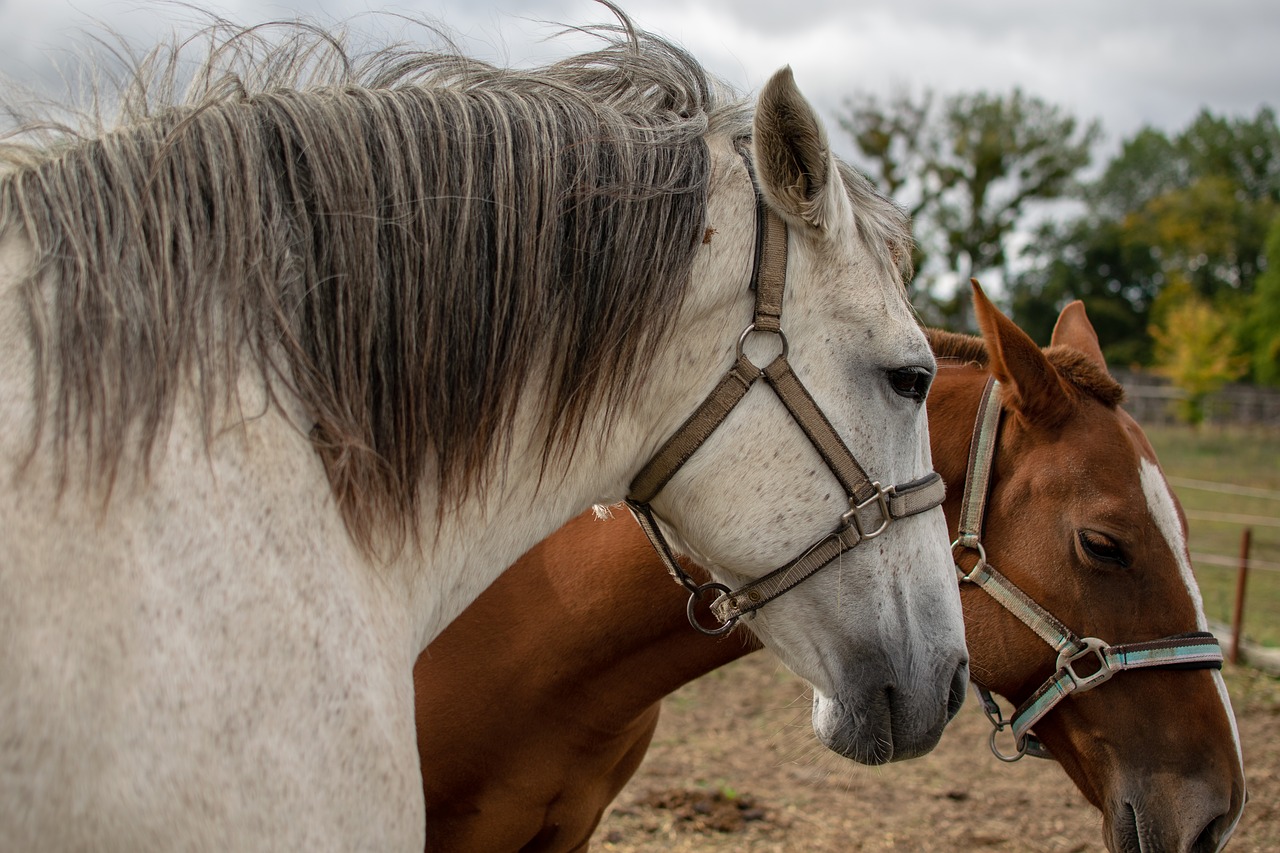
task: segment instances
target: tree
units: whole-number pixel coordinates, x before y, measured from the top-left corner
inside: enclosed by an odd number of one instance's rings
[[[1096,304],[1118,316],[1127,306],[1132,322],[1117,322],[1111,339],[1103,337],[1108,356],[1148,363],[1154,354],[1148,328],[1159,319],[1151,313],[1157,297],[1175,283],[1184,284],[1230,321],[1223,334],[1235,340],[1238,351],[1254,349],[1246,339],[1262,334],[1251,324],[1254,287],[1267,262],[1266,233],[1280,213],[1280,135],[1273,110],[1262,108],[1253,119],[1224,119],[1203,111],[1185,130],[1171,136],[1148,126],[1124,142],[1101,176],[1085,189],[1086,212],[1073,221],[1062,224],[1030,248],[1028,267],[1009,283],[1014,318],[1025,326],[1038,324],[1072,298],[1087,299],[1092,317]],[[1041,299],[1056,301],[1052,306],[1039,305]],[[1252,375],[1259,378],[1256,358]]]
[[[994,271],[1005,277],[1011,235],[1024,224],[1031,203],[1061,198],[1074,192],[1076,174],[1089,163],[1091,149],[1101,133],[1096,121],[1081,128],[1076,119],[1055,106],[1016,89],[1008,95],[963,94],[946,97],[939,106],[930,91],[917,101],[902,93],[882,104],[872,95],[860,94],[849,100],[840,123],[856,145],[863,165],[887,192],[906,204],[915,219],[917,240],[923,248],[918,260],[935,255],[942,259],[934,270],[920,264],[922,283],[915,288],[918,305],[930,319],[966,328],[967,290],[962,288],[949,300],[937,300],[931,291],[942,277],[962,281]]]
[[[1178,415],[1187,423],[1197,426],[1205,420],[1205,400],[1228,382],[1240,376],[1247,367],[1247,359],[1234,352],[1235,343],[1228,334],[1229,321],[1204,298],[1193,292],[1185,280],[1167,294],[1175,303],[1165,311],[1160,324],[1152,326],[1151,333],[1155,341],[1156,370],[1173,381],[1186,395],[1179,403]]]
[[[1272,222],[1266,245],[1266,269],[1257,278],[1254,291],[1248,301],[1241,327],[1241,338],[1245,349],[1250,355],[1252,377],[1258,382],[1271,385],[1280,385],[1280,216]]]
[[[837,123],[852,139],[859,152],[861,169],[883,193],[903,207],[914,223],[929,204],[930,195],[924,183],[935,137],[928,124],[934,101],[933,92],[926,90],[918,102],[904,89],[896,92],[883,104],[871,93],[859,92],[846,99],[845,112],[837,117]],[[925,244],[918,237],[913,244],[912,268],[920,272],[926,266],[927,254]],[[922,290],[923,278],[918,275],[908,286],[915,302],[927,299],[927,286]]]
[[[1114,365],[1150,364],[1153,346],[1148,331],[1153,306],[1164,278],[1156,260],[1142,247],[1134,247],[1118,224],[1102,219],[1084,217],[1064,222],[1049,222],[1037,230],[1023,257],[1032,262],[1007,284],[1011,316],[1037,341],[1048,342],[1062,307],[1076,299],[1084,300],[1107,362]]]
[[[934,94],[927,89],[917,102],[907,90],[898,90],[883,106],[874,95],[864,92],[856,93],[846,100],[845,113],[837,117],[838,124],[853,140],[861,156],[864,170],[881,191],[905,207],[913,219],[927,205],[928,197],[922,185],[936,140],[928,125],[934,102]],[[908,200],[908,192],[914,193],[915,197]]]

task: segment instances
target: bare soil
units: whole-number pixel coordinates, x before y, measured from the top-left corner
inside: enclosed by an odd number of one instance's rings
[[[692,851],[994,851],[1069,853],[1104,850],[1101,814],[1086,802],[1056,763],[1029,758],[1012,765],[997,761],[988,750],[989,725],[972,696],[933,752],[922,758],[878,768],[861,767],[829,753],[814,740],[809,727],[809,691],[768,653],[757,653],[712,673],[669,696],[649,756],[592,838],[593,851],[686,853]],[[1225,672],[1240,725],[1250,802],[1228,851],[1242,853],[1280,852],[1280,680],[1230,665]]]

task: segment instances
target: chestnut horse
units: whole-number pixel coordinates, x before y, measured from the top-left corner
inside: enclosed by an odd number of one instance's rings
[[[418,732],[430,826],[428,851],[582,850],[609,803],[637,769],[655,729],[662,697],[693,679],[759,647],[749,634],[711,639],[689,631],[679,590],[671,586],[630,518],[599,520],[584,514],[530,551],[432,644],[416,665]],[[1000,379],[1004,422],[995,451],[981,545],[988,561],[1067,628],[1082,635],[1131,644],[1120,650],[1159,645],[1137,642],[1206,630],[1200,598],[1190,571],[1182,517],[1141,429],[1117,404],[1122,392],[1106,371],[1096,337],[1079,302],[1062,311],[1049,349],[1043,351],[974,289],[984,340],[935,332],[931,337],[942,368],[930,397],[932,455],[950,490],[944,507],[953,534],[960,524],[967,465],[980,399],[991,376]],[[1205,853],[1225,844],[1244,806],[1244,780],[1235,722],[1219,671],[1136,671],[1123,673],[1090,692],[1078,691],[1035,721],[1034,734],[1105,817],[1106,844],[1113,851]],[[962,592],[975,683],[1021,704],[1055,673],[1055,651],[987,591],[967,582]],[[1179,643],[1187,666],[1221,661],[1215,644],[1196,633]],[[1074,663],[1085,680],[1100,667],[1089,651]],[[957,547],[966,574],[975,574],[973,554]],[[1202,659],[1187,647],[1211,646]]]

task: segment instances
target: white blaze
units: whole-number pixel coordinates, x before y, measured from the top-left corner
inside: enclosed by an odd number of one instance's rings
[[[1181,575],[1195,606],[1198,631],[1209,631],[1204,609],[1202,597],[1192,571],[1188,550],[1174,500],[1165,480],[1156,465],[1146,459],[1140,459],[1140,477],[1150,514],[1172,551]]]
[[[1156,465],[1143,458],[1140,462],[1140,479],[1150,514],[1174,555],[1182,578],[1195,606],[1197,627],[1201,631],[1208,631],[1208,624],[1204,610],[1202,597],[1192,571],[1187,544],[1172,495],[1164,478]],[[1231,726],[1238,760],[1243,774],[1243,762],[1241,744],[1236,720],[1221,672],[1216,670],[1212,674],[1228,720]],[[1219,850],[1224,846],[1233,832],[1243,810],[1243,803],[1241,813],[1236,815],[1235,822],[1221,838]]]

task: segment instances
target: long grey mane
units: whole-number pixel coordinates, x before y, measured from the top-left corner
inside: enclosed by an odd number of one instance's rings
[[[370,548],[387,532],[393,544],[414,528],[423,482],[434,481],[445,505],[484,486],[524,393],[547,397],[544,457],[573,448],[588,414],[623,399],[633,388],[681,301],[704,222],[710,172],[709,132],[740,140],[749,134],[749,111],[683,50],[622,20],[622,26],[598,28],[601,48],[539,69],[507,70],[459,54],[391,47],[358,59],[334,34],[299,24],[245,30],[218,24],[190,94],[178,99],[180,43],[135,60],[115,129],[34,122],[0,149],[0,237],[17,232],[31,244],[36,263],[25,289],[37,366],[35,447],[49,434],[67,459],[72,442],[81,441],[93,475],[110,488],[130,447],[147,463],[183,389],[195,388],[208,433],[214,412],[230,402],[246,356],[269,385],[295,393],[312,419],[311,435],[353,536]],[[905,240],[905,224],[881,198],[863,239],[880,248]],[[538,359],[551,365],[541,385],[531,382]]]
[[[244,353],[250,353],[269,382],[287,383],[314,418],[313,439],[352,531],[367,544],[390,517],[401,534],[416,512],[424,476],[457,499],[482,483],[524,392],[548,395],[547,450],[574,441],[590,406],[627,395],[682,297],[703,225],[710,163],[705,136],[714,126],[745,134],[746,112],[682,49],[627,27],[600,28],[601,49],[536,70],[505,70],[449,52],[388,49],[358,62],[330,34],[296,26],[277,44],[255,29],[232,32],[211,49],[200,92],[183,104],[157,107],[147,90],[171,88],[178,63],[151,55],[140,66],[122,103],[136,105],[119,130],[64,132],[34,148],[21,139],[4,148],[13,170],[0,185],[0,227],[30,240],[37,260],[27,293],[39,370],[36,403],[64,448],[79,435],[98,474],[111,481],[133,434],[147,457],[185,383],[195,382],[208,412],[228,393]],[[543,386],[530,387],[532,365],[549,354],[553,367]],[[58,283],[49,300],[38,289],[45,278]]]

